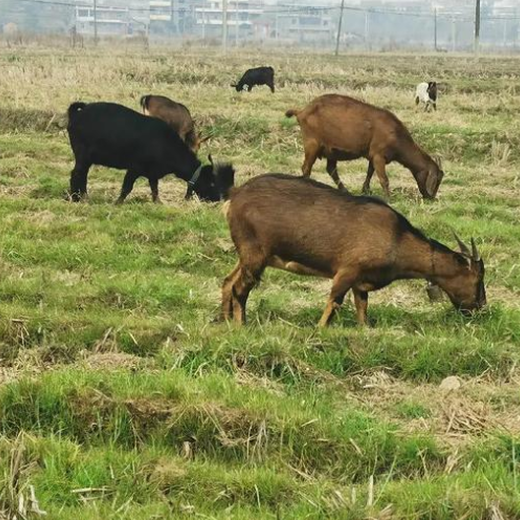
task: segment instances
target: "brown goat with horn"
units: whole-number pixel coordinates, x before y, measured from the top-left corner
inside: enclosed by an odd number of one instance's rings
[[[403,123],[393,114],[387,110],[379,108],[347,96],[332,94],[326,94],[315,99],[302,110],[287,110],[286,117],[297,116],[304,140],[305,159],[302,167],[303,177],[309,177],[316,159],[325,157],[327,161],[327,171],[339,188],[344,189],[337,170],[337,162],[357,159],[363,157],[369,161],[366,179],[363,185],[363,193],[369,192],[371,178],[375,170],[386,196],[389,196],[389,182],[385,170],[386,164],[396,161],[411,171],[424,198],[429,199],[435,198],[444,174],[439,163],[435,161],[417,145]]]
[[[198,152],[201,144],[209,138],[203,138],[195,131],[195,125],[190,112],[186,106],[170,99],[164,96],[156,95],[145,95],[140,100],[140,104],[144,115],[155,117],[164,121],[176,131],[182,139],[194,153]]]
[[[269,174],[254,178],[241,187],[232,189],[227,214],[231,235],[239,256],[239,262],[225,280],[222,289],[222,312],[225,319],[233,318],[241,324],[245,321],[246,302],[251,289],[258,283],[265,268],[269,266],[300,274],[325,277],[333,280],[332,288],[326,307],[319,324],[325,326],[342,303],[347,292],[353,290],[358,323],[367,324],[368,292],[382,288],[399,279],[423,278],[440,287],[448,296],[455,307],[465,314],[485,306],[484,265],[472,239],[472,252],[457,238],[461,251],[457,252],[426,236],[410,224],[406,218],[378,199],[362,196],[354,196],[321,183],[307,179],[278,174]]]

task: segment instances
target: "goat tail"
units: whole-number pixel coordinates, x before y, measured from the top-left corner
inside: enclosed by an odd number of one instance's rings
[[[296,116],[297,117],[300,111],[301,110],[294,109],[290,109],[286,111],[285,114],[286,117],[289,118]]]
[[[74,102],[69,106],[68,111],[68,117],[70,118],[78,112],[84,109],[87,105],[86,103],[82,102]]]

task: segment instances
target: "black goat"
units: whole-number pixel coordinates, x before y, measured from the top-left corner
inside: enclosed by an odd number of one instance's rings
[[[254,86],[267,85],[273,94],[275,92],[274,79],[274,70],[271,66],[263,67],[253,68],[246,71],[241,78],[238,83],[230,85],[233,87],[239,92],[247,88],[250,93]]]
[[[214,166],[210,165],[203,166],[195,154],[166,122],[156,118],[148,117],[119,104],[101,102],[88,104],[76,101],[68,109],[69,120],[68,131],[71,145],[75,158],[75,165],[71,174],[70,187],[72,200],[77,201],[87,194],[87,178],[90,167],[96,165],[127,170],[118,203],[122,203],[132,190],[136,179],[142,176],[148,178],[154,202],[159,202],[158,180],[171,172],[188,183],[188,192],[191,188],[202,200],[218,201],[226,197],[234,182],[234,171],[231,165]]]

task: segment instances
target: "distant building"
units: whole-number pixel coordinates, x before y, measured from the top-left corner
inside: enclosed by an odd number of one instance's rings
[[[97,6],[96,11],[96,15],[94,15],[94,6],[93,5],[88,7],[80,6],[76,6],[75,24],[78,34],[90,35],[94,35],[94,26],[97,22],[97,31],[99,36],[120,35],[127,35],[131,26],[131,19],[129,9],[126,7],[102,6]]]
[[[258,0],[251,2],[248,0],[228,0],[227,5],[227,20],[228,36],[230,40],[237,37],[241,38],[252,39],[262,38],[266,28],[259,24],[264,12],[263,4]],[[197,33],[205,38],[218,37],[222,37],[224,15],[223,4],[223,0],[207,0],[199,6],[195,8],[195,21],[197,29]]]
[[[275,15],[276,36],[296,42],[302,43],[327,42],[332,39],[336,31],[336,24],[333,20],[329,9],[307,6],[300,6],[293,13],[289,12],[284,12]]]
[[[149,5],[150,19],[150,23],[157,22],[173,22],[174,14],[174,0],[150,0]]]
[[[196,2],[192,0],[150,0],[149,5],[150,11],[150,15],[149,19],[151,32],[166,32],[174,34],[181,34],[192,31],[194,23],[195,8]]]

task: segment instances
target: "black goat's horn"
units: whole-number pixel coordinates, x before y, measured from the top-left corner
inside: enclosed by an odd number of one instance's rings
[[[480,255],[477,249],[475,242],[473,238],[471,238],[472,254],[472,259],[477,262],[480,261]]]
[[[461,253],[462,253],[468,256],[469,257],[471,257],[471,254],[469,249],[468,248],[460,239],[456,234],[454,231],[453,234],[457,242]]]

